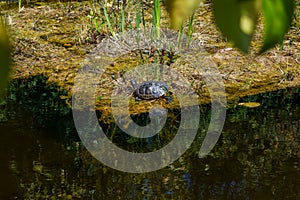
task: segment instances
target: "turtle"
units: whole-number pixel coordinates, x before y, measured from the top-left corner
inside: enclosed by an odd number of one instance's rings
[[[172,97],[167,95],[170,95],[171,93],[168,88],[168,86],[166,83],[152,80],[144,82],[138,85],[133,77],[132,79],[131,77],[130,81],[134,89],[133,95],[137,101],[142,100],[152,100],[161,98],[165,98],[168,104],[169,103],[172,101]]]

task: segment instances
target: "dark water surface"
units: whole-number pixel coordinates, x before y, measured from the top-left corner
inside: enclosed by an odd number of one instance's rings
[[[5,108],[8,119],[0,123],[0,137],[1,141],[0,152],[1,161],[0,166],[0,199],[196,199],[300,199],[300,167],[299,163],[300,151],[300,106],[299,89],[288,89],[241,99],[240,102],[247,101],[261,102],[261,106],[256,108],[249,108],[237,106],[228,110],[224,129],[217,144],[209,156],[200,160],[197,155],[206,130],[208,120],[205,117],[205,111],[202,115],[202,126],[192,147],[179,159],[171,165],[158,171],[142,174],[131,174],[117,171],[103,165],[91,156],[79,142],[69,114],[64,117],[44,114],[39,115],[33,112],[24,111],[25,105],[9,106]],[[134,145],[142,148],[150,142],[140,142],[136,143],[130,139],[124,138],[124,145]],[[170,136],[161,136],[159,139],[155,137],[153,144]],[[108,135],[112,135],[111,128],[107,127]],[[122,139],[115,133],[114,138]],[[48,108],[44,105],[44,109]]]

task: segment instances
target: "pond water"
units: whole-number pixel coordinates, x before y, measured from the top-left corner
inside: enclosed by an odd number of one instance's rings
[[[251,108],[239,106],[233,106],[228,110],[225,125],[221,136],[217,144],[209,155],[202,159],[198,159],[198,152],[209,120],[204,116],[209,115],[209,108],[203,108],[201,121],[203,125],[190,149],[180,158],[168,167],[153,172],[141,174],[132,174],[118,171],[105,166],[92,157],[81,144],[74,127],[70,114],[55,115],[56,111],[50,112],[51,105],[43,104],[38,109],[44,109],[44,113],[29,111],[28,107],[34,107],[35,104],[21,102],[5,105],[5,111],[7,119],[0,122],[0,136],[2,144],[0,154],[1,161],[0,166],[0,199],[300,199],[300,167],[299,163],[300,151],[300,89],[288,89],[244,98],[240,102],[252,101],[261,103],[261,107]],[[155,144],[165,139],[172,139],[173,136],[164,136],[153,138],[153,141],[137,141],[119,136],[117,131],[113,140],[120,141],[121,145],[152,149]],[[108,136],[112,136],[112,126],[108,125],[106,128]]]

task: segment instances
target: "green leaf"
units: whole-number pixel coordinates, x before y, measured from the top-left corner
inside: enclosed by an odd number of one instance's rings
[[[2,96],[5,90],[7,83],[11,61],[11,48],[9,42],[8,36],[6,32],[5,28],[1,19],[0,20],[0,97]]]
[[[253,33],[255,29],[257,21],[258,15],[258,4],[259,0],[213,0],[213,10],[215,18],[216,23],[222,33],[229,41],[233,42],[235,46],[245,53],[248,53],[249,48]]]
[[[285,35],[289,29],[290,25],[291,25],[293,13],[295,6],[294,1],[292,0],[262,0],[262,9],[264,20],[265,25],[264,36],[264,40],[263,45],[260,51],[260,54],[273,47],[277,44],[281,44],[283,41]]]
[[[164,0],[167,12],[169,13],[171,21],[171,28],[175,30],[179,30],[182,25],[187,18],[191,17],[195,10],[199,5],[201,1],[202,0]]]

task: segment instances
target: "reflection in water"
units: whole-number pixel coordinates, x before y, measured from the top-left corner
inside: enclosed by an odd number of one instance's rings
[[[197,157],[201,142],[204,136],[205,128],[199,130],[197,140],[184,156],[166,168],[154,172],[143,174],[132,174],[120,172],[104,166],[92,157],[76,139],[66,139],[58,134],[62,130],[55,126],[49,127],[50,121],[46,122],[45,126],[36,125],[35,121],[22,112],[9,117],[9,121],[0,123],[0,138],[2,142],[0,154],[1,161],[0,166],[1,183],[0,188],[0,199],[11,199],[15,197],[22,199],[138,199],[277,199],[299,199],[300,191],[299,187],[300,181],[299,156],[300,113],[299,89],[295,89],[264,94],[241,99],[241,102],[260,102],[261,106],[253,108],[237,106],[229,110],[222,135],[218,143],[209,156],[203,159]],[[113,140],[122,139],[121,145],[143,147],[144,143],[137,143],[131,139],[123,138],[116,134],[108,134]],[[154,138],[151,144],[155,146],[155,142],[174,137],[162,135]],[[207,120],[203,112],[201,123],[206,123],[203,127],[207,127]],[[107,131],[116,130],[108,126]],[[74,130],[71,126],[69,130]]]
[[[24,193],[42,193],[42,190],[55,190],[56,186],[55,182],[62,178],[61,173],[66,168],[68,172],[68,176],[75,176],[77,174],[73,159],[75,154],[70,152],[66,147],[70,148],[69,144],[63,144],[58,134],[59,130],[58,128],[48,127],[46,128],[36,124],[35,120],[28,116],[28,114],[18,111],[14,113],[14,117],[10,117],[9,121],[5,122],[0,122],[0,139],[2,143],[0,155],[1,160],[0,167],[0,175],[1,179],[0,192],[0,199],[12,199],[13,196],[17,196],[22,197]],[[38,196],[27,195],[26,197],[33,199]]]

